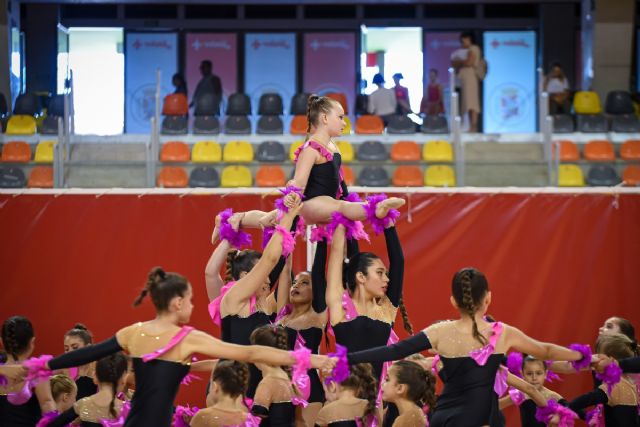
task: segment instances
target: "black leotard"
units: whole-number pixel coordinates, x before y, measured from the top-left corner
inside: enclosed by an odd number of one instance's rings
[[[295,406],[290,402],[279,402],[271,404],[269,408],[254,404],[251,410],[252,414],[263,417],[259,427],[293,427],[295,424]]]
[[[328,196],[333,198],[337,197],[338,191],[343,185],[340,179],[341,156],[340,153],[333,153],[333,160],[320,164],[315,164],[311,169],[304,192],[304,200],[308,200],[320,196]]]
[[[77,394],[76,401],[86,397],[96,394],[98,390],[96,385],[91,377],[87,376],[79,376],[75,381],[77,388]]]
[[[5,427],[34,427],[38,421],[42,417],[39,402],[34,392],[30,399],[25,403],[21,405],[14,405],[7,400],[7,396],[4,395],[0,396],[0,426]]]
[[[533,400],[527,399],[520,405],[519,409],[522,427],[545,427],[546,423],[542,423],[537,420],[535,415],[537,410],[537,406]],[[564,399],[559,399],[558,403],[565,407],[568,406],[568,402]]]
[[[640,419],[638,415],[638,406],[634,405],[616,405],[612,406],[608,405],[609,399],[606,393],[602,390],[598,388],[593,390],[578,397],[571,401],[569,408],[583,417],[585,408],[600,404],[604,404],[604,413],[605,425],[608,427],[636,427],[640,426]]]

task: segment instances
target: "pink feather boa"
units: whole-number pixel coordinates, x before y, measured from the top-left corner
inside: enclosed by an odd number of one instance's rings
[[[278,212],[277,216],[277,220],[280,221],[286,212],[287,213],[289,209],[284,202],[286,198],[289,194],[294,193],[298,195],[302,200],[303,196],[302,189],[296,186],[290,185],[285,188],[278,190],[282,193],[282,197],[277,199],[275,203],[275,206]]]
[[[620,382],[622,375],[622,371],[617,363],[609,363],[604,369],[602,373],[596,373],[596,378],[597,378],[607,385],[608,394],[611,394],[614,386]]]
[[[377,195],[367,196],[367,203],[363,205],[367,219],[373,227],[375,234],[380,234],[384,232],[384,229],[388,227],[395,222],[400,215],[400,212],[396,209],[390,209],[385,217],[379,219],[376,215],[376,210],[379,203],[387,199],[386,194],[382,193]]]
[[[175,410],[173,418],[173,427],[189,427],[191,419],[200,409],[197,407],[193,407],[178,405]]]
[[[326,231],[329,236],[333,235],[337,227],[341,225],[345,227],[345,237],[348,239],[354,239],[359,240],[363,239],[369,242],[369,236],[364,230],[362,222],[349,219],[339,212],[333,212],[331,222],[326,226]]]
[[[233,246],[239,249],[244,246],[250,246],[252,242],[251,236],[247,233],[240,230],[235,230],[229,222],[229,220],[233,214],[233,210],[230,208],[223,210],[220,214],[220,237],[222,240],[226,240]]]
[[[571,344],[568,348],[581,353],[582,357],[580,360],[570,362],[575,371],[578,372],[584,369],[589,368],[591,363],[592,353],[589,345],[575,344]]]
[[[558,427],[572,427],[578,417],[577,414],[570,409],[561,405],[555,399],[550,399],[547,403],[547,407],[538,407],[535,416],[538,421],[548,425],[551,418],[555,415],[559,415],[559,420]]]

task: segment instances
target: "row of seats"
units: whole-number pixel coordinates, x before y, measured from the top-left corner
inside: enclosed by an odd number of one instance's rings
[[[576,115],[575,118],[569,114],[553,115],[553,133],[569,133],[577,131],[588,133],[599,133],[611,131],[615,132],[628,133],[640,132],[640,119],[636,116],[634,104],[630,94],[624,91],[611,91],[607,96],[605,108],[606,116],[603,111],[598,93],[590,91],[580,91],[575,94],[573,102],[573,108]]]
[[[6,162],[27,163],[32,161],[32,153],[31,146],[27,143],[23,141],[9,141],[2,146],[1,159],[2,162]],[[37,144],[33,161],[37,163],[53,163],[54,157],[54,147],[56,143],[55,141],[42,141]]]
[[[585,160],[594,161],[607,161],[611,162],[616,160],[616,155],[614,146],[609,140],[593,140],[586,143],[583,150],[583,156]],[[577,144],[568,140],[561,140],[556,142],[559,148],[559,159],[563,162],[576,162],[581,160],[581,155]],[[620,147],[620,159],[628,161],[640,161],[640,140],[627,140]]]
[[[22,188],[26,186],[30,188],[53,188],[54,183],[53,174],[53,168],[48,166],[35,166],[30,172],[28,180],[26,179],[24,171],[19,167],[0,167],[0,188],[9,189],[18,188]]]
[[[165,162],[180,162],[213,163],[222,162],[245,163],[254,161],[282,163],[288,159],[293,161],[295,153],[304,142],[300,140],[290,145],[288,155],[284,145],[276,141],[266,141],[257,146],[255,150],[253,145],[246,141],[231,141],[225,144],[223,149],[216,141],[198,141],[191,150],[189,145],[180,141],[171,141],[163,144],[160,151],[160,161]],[[398,162],[406,161],[453,162],[453,150],[451,144],[444,140],[429,141],[421,146],[414,141],[399,141],[393,144],[388,152],[384,144],[379,141],[367,141],[359,144],[356,152],[351,144],[347,141],[342,140],[337,142],[343,162],[347,163],[352,161],[356,158],[362,161],[385,161],[389,159]]]
[[[582,170],[578,165],[572,164],[560,164],[558,172],[558,185],[561,187],[582,187],[586,185],[595,186],[612,186],[620,184],[621,180],[614,168],[609,165],[603,164],[592,165],[589,169],[585,178]],[[640,186],[640,166],[636,165],[629,165],[624,170],[622,176],[622,182],[627,186]]]
[[[13,115],[9,115],[6,99],[0,92],[0,122],[2,125],[2,131],[8,134],[19,135],[31,135],[37,133],[38,131],[42,134],[54,135],[58,134],[58,119],[64,116],[64,95],[58,95],[52,96],[49,100],[45,116],[39,96],[32,94],[21,94],[16,99],[13,111]]]
[[[273,165],[262,166],[257,170],[254,181],[250,169],[244,166],[235,165],[224,167],[220,176],[214,167],[196,167],[189,176],[184,168],[172,166],[166,166],[161,169],[157,178],[157,186],[168,188],[197,187],[222,187],[226,188],[245,187],[281,187],[285,185],[287,179],[284,171],[281,167]],[[364,167],[358,177],[357,184],[362,186],[385,187],[391,185],[401,187],[419,187],[423,186],[454,187],[456,183],[454,170],[451,166],[443,165],[434,165],[426,168],[424,172],[417,166],[398,166],[390,179],[386,170],[381,167]],[[355,185],[356,181],[353,171],[349,166],[343,166],[344,178],[348,185]]]

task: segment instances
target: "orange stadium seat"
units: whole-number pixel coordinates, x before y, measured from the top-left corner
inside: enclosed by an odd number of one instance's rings
[[[412,141],[397,141],[391,148],[391,153],[390,153],[392,161],[421,161],[421,155],[420,146],[416,142]]]
[[[355,185],[355,176],[353,171],[351,167],[348,166],[343,164],[342,166],[342,170],[343,176],[345,183],[349,186]]]
[[[620,149],[620,155],[622,159],[627,160],[640,160],[640,140],[628,140],[623,143]]]
[[[559,149],[559,160],[562,162],[576,162],[580,160],[580,154],[579,150],[577,146],[574,142],[567,140],[561,140],[557,141]]]
[[[402,187],[420,187],[424,185],[424,179],[423,174],[419,166],[410,166],[407,165],[403,166],[398,166],[393,174],[392,181],[393,186]]]
[[[290,133],[296,135],[306,135],[307,129],[308,124],[306,115],[297,115],[293,117],[290,126]]]
[[[271,165],[269,166],[263,166],[259,168],[256,174],[255,179],[255,183],[257,187],[283,187],[286,182],[286,178],[285,173],[280,166],[275,166]]]
[[[28,188],[53,188],[54,184],[53,175],[53,168],[46,166],[38,166],[33,168],[29,176],[28,183]]]
[[[169,94],[164,98],[162,114],[165,115],[171,115],[182,116],[188,114],[188,102],[187,98],[184,94],[178,93],[180,94]]]
[[[32,153],[29,144],[23,141],[10,141],[2,146],[2,162],[13,162],[26,163],[31,161],[31,157]]]
[[[606,140],[593,140],[588,142],[585,146],[584,151],[584,155],[585,159],[592,161],[615,161],[615,154],[614,149],[612,143]]]
[[[161,169],[159,174],[157,178],[157,186],[165,188],[182,188],[187,187],[188,183],[188,177],[187,173],[184,168],[171,166],[166,166]]]
[[[191,157],[189,146],[185,143],[180,141],[170,141],[172,142],[167,142],[162,145],[160,155],[160,160],[163,162],[189,162]]]
[[[622,178],[625,186],[640,186],[640,166],[634,165],[629,165],[624,169]]]
[[[343,108],[345,114],[348,114],[349,112],[348,104],[346,95],[343,93],[335,92],[331,92],[333,93],[327,93],[325,96],[334,100],[340,103]]]
[[[382,134],[384,130],[384,124],[382,120],[379,116],[371,115],[363,115],[358,117],[356,121],[356,125],[355,129],[357,134]]]

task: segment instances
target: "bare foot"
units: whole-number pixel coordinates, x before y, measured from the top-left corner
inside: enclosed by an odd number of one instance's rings
[[[406,203],[404,199],[399,198],[395,197],[390,197],[383,201],[378,204],[376,208],[376,217],[381,219],[385,217],[388,213],[390,209],[398,209]]]

